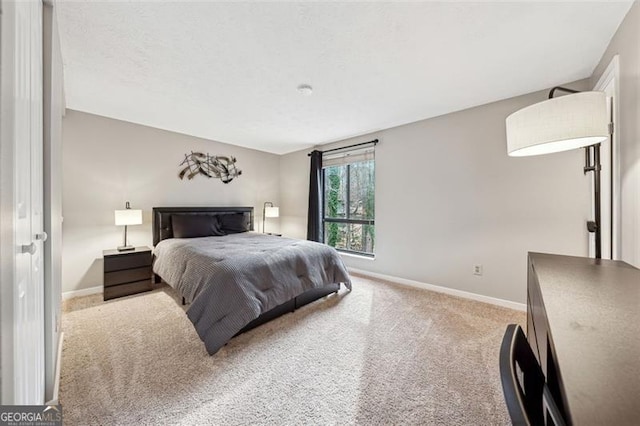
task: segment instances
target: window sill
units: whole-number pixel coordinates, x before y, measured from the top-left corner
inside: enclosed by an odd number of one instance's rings
[[[358,254],[345,252],[338,250],[337,250],[340,255],[342,256],[372,261],[376,260],[375,259],[375,255],[371,256],[362,255]]]

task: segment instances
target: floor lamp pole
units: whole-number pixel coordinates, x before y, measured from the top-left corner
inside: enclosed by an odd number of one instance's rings
[[[602,259],[601,246],[601,172],[600,149],[600,143],[594,145],[585,147],[585,162],[584,173],[594,171],[594,221],[587,221],[587,228],[590,233],[595,233],[595,258]],[[557,86],[550,90],[549,95],[549,99],[553,98],[557,90],[569,93],[579,93],[580,91]],[[591,159],[591,150],[593,147],[593,165]]]
[[[602,258],[601,248],[602,244],[601,239],[601,174],[600,148],[600,144],[596,144],[591,147],[586,147],[586,159],[589,164],[584,169],[585,174],[590,171],[594,171],[594,221],[587,222],[587,228],[589,232],[595,233],[595,258],[600,259]],[[593,164],[591,164],[589,151],[593,147]]]

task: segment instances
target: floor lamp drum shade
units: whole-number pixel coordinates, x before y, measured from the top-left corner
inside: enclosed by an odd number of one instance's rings
[[[115,225],[119,226],[132,225],[138,225],[142,224],[142,210],[127,209],[125,210],[115,210]]]
[[[608,140],[609,134],[606,97],[604,92],[592,91],[572,94],[550,99],[524,108],[508,116],[506,120],[507,148],[509,156],[531,156],[559,152],[593,145]]]

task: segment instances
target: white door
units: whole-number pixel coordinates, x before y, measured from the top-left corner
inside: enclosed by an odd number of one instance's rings
[[[44,320],[43,277],[43,221],[42,154],[43,136],[42,113],[42,3],[38,0],[14,2],[15,17],[14,70],[14,125],[15,239],[17,246],[15,262],[14,323],[14,404],[44,404]]]
[[[593,90],[604,91],[607,96],[607,106],[610,119],[613,124],[613,133],[607,142],[602,143],[600,148],[602,169],[601,174],[601,238],[602,259],[619,259],[620,225],[619,182],[619,137],[615,128],[619,128],[617,108],[617,101],[619,92],[618,65],[618,56],[615,56],[596,85]],[[589,237],[589,257],[595,257],[595,234],[591,233]],[[591,189],[591,201],[592,208],[591,217],[594,217],[593,205],[595,205],[593,189],[594,183],[592,178]]]

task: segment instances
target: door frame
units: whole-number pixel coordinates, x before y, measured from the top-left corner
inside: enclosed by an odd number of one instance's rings
[[[43,7],[43,130],[44,214],[44,230],[48,236],[44,244],[44,297],[45,319],[45,400],[47,405],[57,405],[60,373],[60,365],[63,335],[60,325],[61,307],[62,202],[62,118],[64,114],[63,71],[61,50],[56,15],[56,6],[52,0],[43,0]]]
[[[616,260],[620,259],[621,244],[621,213],[620,186],[621,182],[620,171],[620,140],[619,129],[621,128],[619,103],[620,101],[620,78],[619,55],[615,55],[606,68],[593,88],[594,91],[602,91],[613,82],[614,84],[614,92],[611,106],[612,112],[612,121],[614,124],[613,132],[609,141],[611,145],[610,154],[610,163],[607,168],[610,172],[610,179],[605,178],[605,182],[609,187],[610,198],[604,202],[609,202],[609,207],[602,212],[610,211],[610,229],[604,230],[610,234],[611,247],[606,249],[610,252],[610,258]],[[591,244],[589,244],[590,257],[592,255]]]

